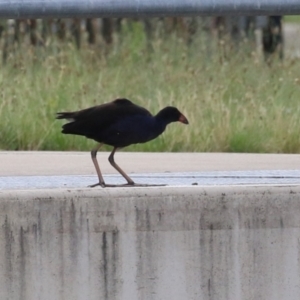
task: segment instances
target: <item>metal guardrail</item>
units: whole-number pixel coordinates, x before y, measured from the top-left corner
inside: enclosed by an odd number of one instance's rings
[[[50,18],[79,17],[83,18],[92,17],[149,17],[172,16],[219,15],[291,15],[300,14],[300,0],[4,0],[0,0],[0,18]]]

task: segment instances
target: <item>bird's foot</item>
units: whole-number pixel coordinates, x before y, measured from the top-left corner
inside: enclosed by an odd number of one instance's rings
[[[132,186],[137,187],[150,187],[163,186],[167,186],[167,184],[135,184]]]
[[[96,183],[98,184],[91,185],[88,187],[93,187],[100,186],[104,188],[107,187],[149,187],[162,186],[166,186],[166,184],[140,184],[134,183],[118,184],[106,184]]]
[[[123,184],[106,184],[106,187],[131,187],[129,186],[133,187],[135,185]]]
[[[98,182],[98,183],[91,185],[87,186],[93,188],[97,186],[100,186],[104,188],[105,186],[106,188],[106,184],[104,183]]]
[[[134,182],[125,184],[118,184],[120,185],[112,184],[106,184],[103,182],[104,183],[98,182],[98,183],[91,185],[87,186],[93,188],[97,186],[101,186],[102,188],[109,187],[122,187],[131,186],[135,186],[135,183]]]

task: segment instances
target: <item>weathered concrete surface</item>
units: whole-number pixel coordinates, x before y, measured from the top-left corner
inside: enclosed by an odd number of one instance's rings
[[[127,173],[176,172],[222,171],[249,170],[291,170],[299,168],[300,164],[300,154],[256,154],[234,153],[141,153],[117,152],[115,156],[115,160]],[[54,175],[95,175],[95,170],[88,152],[65,152],[19,151],[15,152],[11,151],[0,151],[0,176]],[[99,152],[97,156],[103,174],[117,173],[111,166],[108,161],[109,152]]]
[[[300,186],[259,187],[251,186],[228,187],[173,187],[124,189],[41,190],[29,191],[0,191],[0,299],[84,300],[108,299],[137,300],[193,299],[264,300],[300,299]]]
[[[299,24],[288,23],[284,23],[283,26],[284,47],[285,56],[290,57],[300,57],[300,39],[299,41],[300,28]]]

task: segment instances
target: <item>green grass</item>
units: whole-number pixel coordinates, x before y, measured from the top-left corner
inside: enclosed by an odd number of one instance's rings
[[[284,22],[289,23],[300,23],[300,16],[298,15],[286,15],[288,16],[284,16]]]
[[[123,38],[122,44],[118,43],[105,51],[99,47],[91,48],[85,45],[78,52],[71,43],[64,44],[52,43],[47,49],[22,46],[18,49],[11,52],[7,63],[1,67],[0,78],[0,149],[7,150],[90,150],[95,143],[83,137],[64,135],[60,133],[62,121],[55,119],[55,113],[60,111],[75,110],[110,101],[118,97],[126,97],[155,113],[165,105],[175,105],[189,118],[190,125],[184,126],[179,123],[171,124],[163,135],[154,141],[141,145],[133,145],[125,149],[129,151],[192,151],[300,153],[300,61],[287,59],[283,63],[275,60],[270,66],[266,65],[263,59],[249,49],[249,45],[245,45],[237,52],[232,52],[227,48],[217,50],[216,45],[205,43],[205,36],[198,38],[191,47],[187,47],[183,41],[173,36],[163,39],[156,37],[153,43],[153,52],[149,53],[142,30],[138,28],[133,36],[128,31]]]

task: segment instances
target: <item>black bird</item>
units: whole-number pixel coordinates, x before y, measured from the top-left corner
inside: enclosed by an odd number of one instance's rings
[[[106,185],[102,175],[96,158],[97,152],[103,143],[114,147],[108,159],[110,163],[128,182],[125,186],[131,186],[136,184],[133,181],[114,161],[114,155],[117,149],[133,144],[146,142],[156,138],[163,133],[169,123],[178,121],[188,125],[188,120],[177,108],[170,106],[164,108],[154,116],[146,109],[133,103],[127,99],[117,99],[111,102],[74,112],[61,112],[57,113],[57,119],[66,119],[70,122],[62,126],[62,133],[69,134],[81,135],[94,140],[99,143],[91,152],[91,156],[99,179],[99,183],[90,186],[93,187],[99,185],[103,187],[115,185]]]

